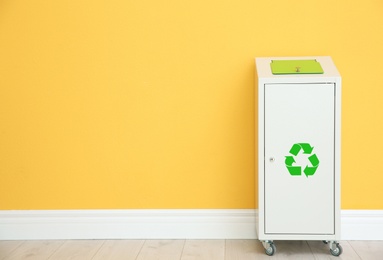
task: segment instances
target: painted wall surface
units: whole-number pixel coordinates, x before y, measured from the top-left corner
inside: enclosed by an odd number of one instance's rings
[[[383,2],[379,0],[351,1],[312,1],[200,0],[190,1],[118,0],[42,1],[0,0],[0,209],[200,208],[255,208],[255,120],[254,57],[324,55],[332,57],[343,77],[342,150],[342,209],[383,209],[382,169],[383,125],[382,121],[383,103],[382,63],[383,57]]]

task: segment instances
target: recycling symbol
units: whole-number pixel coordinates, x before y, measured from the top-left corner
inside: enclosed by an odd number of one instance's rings
[[[298,176],[302,175],[302,166],[296,165],[292,165],[296,162],[294,158],[295,157],[303,150],[303,154],[309,154],[308,159],[309,163],[304,168],[303,172],[306,176],[306,177],[314,175],[319,165],[319,160],[316,154],[312,154],[314,147],[311,147],[311,145],[307,143],[297,143],[292,146],[292,147],[289,152],[292,155],[286,156],[285,157],[285,164],[291,176]]]

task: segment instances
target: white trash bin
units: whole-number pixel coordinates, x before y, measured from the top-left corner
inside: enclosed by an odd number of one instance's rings
[[[340,170],[341,78],[331,58],[327,57],[295,57],[277,58],[256,58],[257,99],[258,103],[256,109],[258,116],[258,168],[257,172],[258,204],[256,224],[258,238],[264,245],[266,254],[273,255],[276,250],[273,240],[320,240],[329,244],[331,255],[339,256],[342,252],[342,248],[339,244],[340,236]]]

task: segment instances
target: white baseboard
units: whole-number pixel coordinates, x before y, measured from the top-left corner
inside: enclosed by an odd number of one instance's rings
[[[383,240],[383,210],[341,210],[341,236],[342,240]]]
[[[254,210],[53,210],[23,211],[0,211],[0,240],[58,239],[204,239],[227,238],[233,239],[246,238],[250,239],[255,237],[255,231]]]
[[[20,210],[18,211],[0,211],[0,240],[24,240],[47,239],[256,239],[255,224],[255,210],[29,210]],[[341,217],[341,236],[342,240],[383,240],[383,210],[342,210]]]

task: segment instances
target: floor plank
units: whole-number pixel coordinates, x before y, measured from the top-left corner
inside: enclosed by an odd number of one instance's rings
[[[181,260],[202,260],[221,259],[225,259],[225,240],[186,240],[182,254]]]
[[[135,260],[137,257],[145,241],[146,240],[107,240],[102,246],[95,256],[92,260]]]
[[[58,240],[32,240],[30,241],[26,241],[23,243],[8,256],[3,259],[5,260],[18,260],[23,259],[38,260],[47,259],[65,242]]]
[[[303,259],[301,260],[315,259],[313,254],[307,242],[308,241],[299,241],[293,240],[295,241],[273,241],[276,246],[276,252],[274,256],[273,255],[273,260],[280,259],[292,259],[296,260]]]
[[[225,257],[226,260],[250,260],[257,259],[261,260],[266,259],[270,260],[270,257],[268,256],[264,253],[264,249],[262,245],[259,241],[260,240],[226,240]]]
[[[57,260],[66,259],[76,260],[76,259],[80,260],[84,260],[91,259],[98,251],[101,247],[105,241],[103,240],[68,240],[48,259]]]
[[[185,240],[146,240],[136,260],[151,260],[155,259],[162,260],[160,259],[166,260],[170,260],[174,259],[179,260],[181,256],[185,242]]]
[[[325,244],[321,241],[308,241],[310,248],[311,249],[316,260],[334,259],[359,260],[361,259],[351,246],[347,241],[341,241],[339,242],[343,250],[343,253],[338,257],[331,255],[329,245]]]
[[[23,241],[9,241],[3,240],[5,241],[0,241],[0,260],[2,260],[10,254],[18,247],[23,243],[25,242]]]
[[[366,260],[370,260],[383,259],[383,241],[348,241],[351,246],[361,258],[361,259]]]

